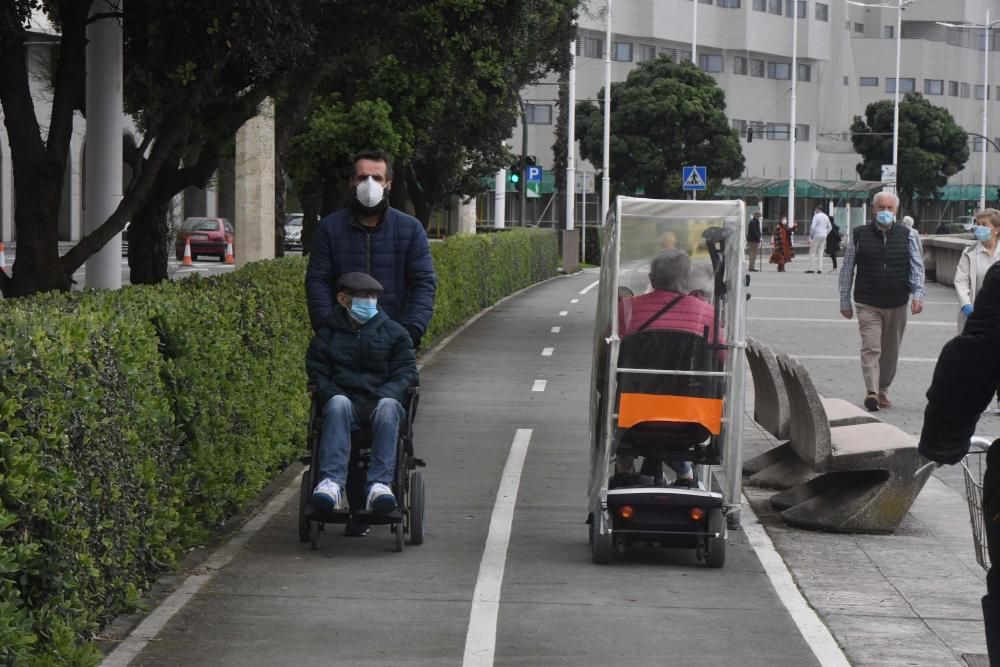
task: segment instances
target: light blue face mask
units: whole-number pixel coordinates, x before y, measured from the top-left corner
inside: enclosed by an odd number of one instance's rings
[[[992,230],[991,226],[981,226],[977,225],[974,229],[974,234],[977,241],[984,242],[989,240],[992,235]]]
[[[351,316],[360,323],[364,324],[377,314],[378,311],[376,298],[369,298],[353,297],[350,309]]]
[[[883,227],[887,227],[892,224],[895,220],[895,215],[890,211],[884,210],[878,212],[876,216],[876,221],[879,225]]]

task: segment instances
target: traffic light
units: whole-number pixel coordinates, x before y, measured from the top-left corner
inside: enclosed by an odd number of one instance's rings
[[[521,159],[519,155],[513,155],[508,171],[508,181],[515,192],[521,192],[523,175],[521,173]]]
[[[534,155],[526,155],[525,160],[526,166],[535,166],[537,165],[536,156]]]

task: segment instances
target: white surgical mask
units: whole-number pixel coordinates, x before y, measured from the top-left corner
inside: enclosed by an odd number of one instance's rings
[[[369,176],[367,179],[356,186],[356,199],[364,206],[370,208],[377,206],[382,201],[384,194],[384,186]]]

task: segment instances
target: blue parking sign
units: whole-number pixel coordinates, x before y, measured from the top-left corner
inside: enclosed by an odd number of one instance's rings
[[[539,166],[527,166],[525,170],[525,180],[529,182],[541,182],[542,178],[543,168]]]

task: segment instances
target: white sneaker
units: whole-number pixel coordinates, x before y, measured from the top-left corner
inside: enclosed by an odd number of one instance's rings
[[[396,500],[391,490],[387,485],[378,482],[371,484],[367,498],[367,507],[368,511],[381,514],[387,514],[396,508]]]
[[[325,511],[337,511],[345,509],[343,501],[343,492],[339,484],[329,479],[323,479],[316,487],[311,497],[311,502],[314,508]]]

